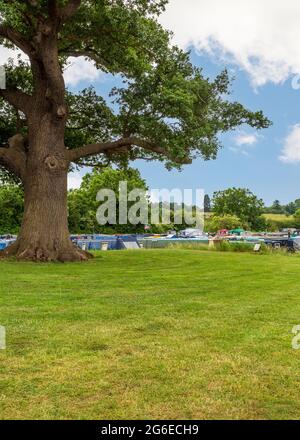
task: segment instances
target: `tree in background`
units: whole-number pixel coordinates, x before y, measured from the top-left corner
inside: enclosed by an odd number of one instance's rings
[[[297,199],[293,202],[291,202],[286,205],[281,205],[279,201],[275,200],[272,205],[273,206],[267,207],[264,210],[265,213],[278,214],[294,215],[297,210],[300,209],[300,199]]]
[[[249,189],[239,188],[230,188],[222,191],[215,192],[213,196],[213,210],[214,214],[220,216],[229,215],[233,215],[239,218],[243,223],[248,225],[252,229],[261,229],[263,220],[262,221],[261,215],[263,212],[264,204],[262,199],[258,199]]]
[[[293,226],[297,228],[300,228],[300,209],[298,209],[294,214],[293,216],[294,224]]]
[[[295,203],[293,202],[291,202],[285,206],[284,209],[286,214],[289,215],[294,215],[297,209],[297,207]]]
[[[299,209],[300,209],[300,199],[296,199],[294,202],[296,211]]]
[[[204,199],[204,212],[208,212],[207,213],[211,212],[211,203],[210,196],[207,194],[205,194]]]
[[[23,191],[21,187],[15,184],[2,184],[0,187],[0,235],[9,234],[17,234],[19,231],[22,219],[23,212],[24,206],[24,196]]]
[[[98,208],[100,204],[96,199],[98,192],[102,189],[109,189],[114,191],[117,201],[117,221],[119,218],[119,183],[126,181],[128,193],[132,190],[136,188],[140,189],[146,192],[148,189],[146,183],[142,178],[138,170],[132,168],[122,169],[113,169],[108,167],[100,171],[96,169],[90,174],[86,174],[83,179],[80,189],[70,190],[68,196],[69,218],[69,228],[72,233],[136,233],[144,231],[144,225],[130,225],[132,224],[121,225],[118,223],[114,225],[107,224],[102,226],[97,223],[96,214]],[[130,208],[130,201],[127,206]]]
[[[279,200],[275,200],[269,210],[270,213],[279,214],[285,213],[284,212],[284,206],[281,205]]]
[[[258,129],[268,127],[270,123],[261,112],[251,112],[238,103],[224,97],[230,92],[230,82],[226,70],[211,82],[204,78],[202,71],[191,64],[188,54],[170,44],[170,33],[164,30],[158,22],[156,17],[164,10],[167,0],[96,0],[92,1],[70,0],[0,0],[0,38],[3,46],[18,48],[27,56],[28,64],[7,65],[7,89],[0,92],[4,126],[10,127],[6,136],[11,136],[12,127],[14,136],[5,139],[0,151],[0,164],[22,181],[25,192],[25,206],[22,226],[17,242],[2,253],[2,257],[14,255],[19,259],[43,261],[75,261],[87,259],[89,255],[73,246],[69,237],[67,218],[67,174],[71,164],[82,165],[100,163],[127,163],[131,160],[140,159],[165,161],[167,168],[189,163],[198,156],[206,160],[216,158],[219,147],[218,134],[246,124]],[[100,70],[122,77],[124,87],[112,89],[114,102],[111,106],[91,88],[75,96],[66,92],[63,71],[70,56],[88,58]],[[7,117],[3,108],[8,106],[10,110]]]
[[[300,199],[297,199],[293,202],[292,202],[285,206],[285,210],[288,215],[293,215],[297,212],[296,211],[300,209]]]

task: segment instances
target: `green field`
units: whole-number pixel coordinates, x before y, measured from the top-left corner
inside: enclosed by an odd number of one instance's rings
[[[7,327],[7,350],[0,350],[0,418],[5,419],[56,419],[67,418],[77,419],[204,418],[287,419],[300,417],[300,352],[291,348],[292,327],[300,323],[300,256],[260,255],[188,250],[134,251],[104,252],[92,261],[84,264],[47,265],[6,262],[0,262],[0,324]]]
[[[291,221],[293,218],[293,216],[291,216],[284,214],[277,214],[267,213],[262,215],[268,220],[279,221],[283,221],[283,222],[290,219]]]

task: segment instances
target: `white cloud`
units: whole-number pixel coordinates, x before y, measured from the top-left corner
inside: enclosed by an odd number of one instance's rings
[[[74,86],[78,85],[81,81],[94,82],[99,81],[102,77],[104,75],[102,71],[97,69],[93,64],[93,63],[87,60],[83,57],[74,58],[76,57],[70,57],[68,60],[69,64],[65,70],[64,75],[66,85],[75,87]]]
[[[279,158],[282,162],[289,163],[293,163],[300,162],[300,124],[297,124],[292,127],[290,132],[286,138],[284,142],[284,144],[281,156],[279,156]]]
[[[263,85],[268,81],[279,83],[285,80],[291,75],[300,73],[300,51],[299,47],[300,35],[300,4],[299,0],[209,0],[171,0],[166,12],[161,18],[161,23],[175,33],[174,41],[185,49],[193,45],[199,52],[206,52],[222,60],[230,61],[249,73],[252,83],[255,87]]]
[[[20,53],[23,59],[27,59],[27,57],[22,52],[18,50],[14,50],[6,48],[2,46],[0,46],[0,65],[5,65],[3,64],[7,63],[8,59],[11,58],[16,62],[19,54],[20,56]]]
[[[237,154],[241,154],[247,156],[249,156],[249,148],[252,148],[258,141],[261,136],[255,133],[248,133],[243,131],[239,131],[234,137],[233,139],[235,146],[231,146],[230,145],[229,150]]]
[[[242,149],[235,147],[231,147],[233,146],[229,147],[229,150],[232,151],[232,152],[237,154],[241,154],[245,156],[249,156],[249,152],[243,149]]]
[[[64,72],[64,77],[67,86],[76,87],[81,81],[85,81],[91,83],[96,82],[103,79],[104,75],[103,71],[97,69],[92,62],[87,60],[83,57],[70,57],[68,60],[68,64]],[[18,50],[7,49],[7,48],[0,46],[0,65],[7,63],[8,59],[11,58],[16,62],[19,54],[23,60],[28,60],[27,56],[22,52]]]
[[[254,134],[240,133],[236,136],[235,141],[236,145],[241,146],[251,146],[257,143],[258,139],[257,135]]]
[[[300,0],[170,0],[167,10],[160,19],[164,26],[174,31],[175,35],[174,41],[185,49],[193,45],[199,52],[206,52],[222,61],[231,61],[237,66],[247,71],[255,87],[263,85],[268,81],[279,83],[285,80],[291,75],[300,74],[300,52],[299,48],[300,34]],[[95,68],[93,64],[83,58],[71,58],[72,66],[65,71],[65,78],[68,85],[75,86],[81,81],[97,82],[101,77],[102,73]],[[3,62],[3,55],[8,50],[1,48],[0,53],[0,62]]]
[[[68,189],[79,189],[82,181],[82,175],[79,173],[73,172],[68,175]]]

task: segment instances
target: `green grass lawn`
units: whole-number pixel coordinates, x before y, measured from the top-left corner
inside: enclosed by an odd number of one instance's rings
[[[167,419],[190,418],[226,418],[283,419],[300,417],[300,351],[291,349],[292,327],[300,323],[300,256],[260,255],[187,250],[149,250],[137,251],[104,252],[92,261],[84,264],[47,265],[0,262],[0,324],[7,327],[7,350],[0,351],[0,418],[5,419],[53,419],[162,418]]]

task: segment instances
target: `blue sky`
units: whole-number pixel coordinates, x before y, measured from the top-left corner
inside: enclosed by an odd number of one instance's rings
[[[299,26],[300,12],[300,0],[225,0],[170,0],[166,13],[160,19],[163,25],[174,32],[174,43],[185,49],[191,49],[193,63],[203,68],[205,76],[213,78],[225,67],[235,76],[232,97],[252,110],[262,110],[273,122],[273,127],[259,132],[246,127],[233,133],[229,133],[221,137],[223,148],[219,153],[217,160],[206,162],[199,159],[191,165],[185,167],[182,172],[166,170],[162,164],[135,162],[134,166],[140,169],[150,188],[201,188],[211,195],[214,191],[234,186],[247,187],[264,200],[267,205],[278,199],[284,204],[300,197],[299,178],[300,166],[300,90],[292,87],[292,81],[300,72],[300,30]],[[100,94],[107,94],[114,81],[106,78],[82,60],[73,60],[74,64],[65,75],[67,83],[76,90],[92,84]],[[69,180],[72,186],[78,185],[79,176],[75,175]]]

